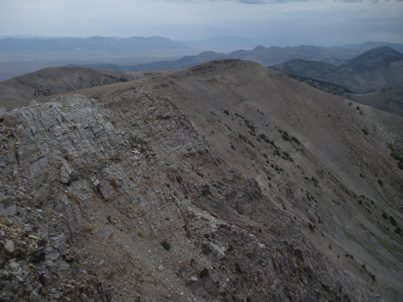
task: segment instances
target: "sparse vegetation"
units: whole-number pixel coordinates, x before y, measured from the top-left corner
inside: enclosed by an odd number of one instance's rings
[[[403,150],[396,144],[389,143],[387,146],[391,153],[391,155],[397,162],[399,169],[403,170]]]
[[[277,165],[273,163],[269,165],[272,167],[270,168],[272,168],[279,174],[285,170],[281,168]]]
[[[395,219],[391,216],[390,217],[390,223],[394,226],[396,227],[397,225],[397,223]]]
[[[346,88],[336,84],[315,79],[298,75],[288,73],[287,75],[295,79],[305,83],[311,86],[335,95],[347,96],[352,92]]]
[[[135,148],[142,152],[146,152],[148,148],[148,143],[142,138],[137,136],[131,135],[130,135],[128,139],[128,143],[131,148]]]
[[[305,180],[310,181],[315,187],[319,187],[319,183],[318,179],[314,176],[313,176],[310,178],[306,176],[305,177],[304,176]]]
[[[285,160],[292,162],[294,162],[293,158],[291,156],[288,152],[284,151],[283,151],[281,155],[281,159],[282,158]]]
[[[284,141],[291,142],[291,143],[295,143],[297,145],[301,145],[301,142],[295,137],[288,134],[289,133],[283,130],[279,129],[278,129]]]
[[[346,253],[345,256],[347,258],[349,258],[353,260],[354,258],[354,256],[348,253]]]
[[[253,123],[246,119],[244,119],[244,122],[247,127],[248,129],[249,127],[249,131],[250,135],[255,136],[256,136],[256,128],[254,124]]]
[[[115,189],[118,189],[120,186],[119,182],[115,179],[111,179],[110,181],[110,185]]]
[[[248,144],[252,147],[255,148],[255,146],[247,137],[242,134],[238,132],[238,137],[243,141]]]
[[[308,201],[315,201],[315,199],[313,195],[308,191],[305,192],[305,197],[306,197]]]
[[[169,251],[171,248],[171,246],[169,242],[165,240],[161,242],[161,245],[165,250]]]
[[[208,184],[204,184],[206,185],[203,185],[201,189],[201,193],[203,196],[207,196],[211,194],[210,188]]]
[[[206,268],[205,268],[201,271],[200,271],[199,275],[200,279],[204,279],[208,277],[209,275],[209,270]]]

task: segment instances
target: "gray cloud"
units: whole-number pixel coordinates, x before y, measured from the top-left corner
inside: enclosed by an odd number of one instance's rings
[[[301,2],[320,1],[324,1],[322,0],[209,0],[212,1],[234,1],[245,4],[265,4],[278,3],[297,2]],[[349,3],[370,3],[389,2],[403,2],[403,0],[332,0],[336,2]]]

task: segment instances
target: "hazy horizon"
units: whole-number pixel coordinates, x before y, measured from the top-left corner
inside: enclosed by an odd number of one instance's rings
[[[293,43],[295,44],[288,43],[278,44],[274,43],[270,43],[271,41],[264,37],[258,37],[232,36],[213,36],[202,39],[172,39],[174,38],[158,35],[142,36],[138,35],[120,36],[113,35],[107,36],[100,35],[78,36],[72,36],[68,35],[64,36],[50,36],[44,35],[24,34],[20,34],[16,35],[0,35],[0,39],[8,38],[23,39],[59,39],[68,38],[75,39],[104,38],[118,39],[139,38],[151,38],[155,37],[167,39],[177,42],[194,42],[214,40],[223,39],[236,39],[248,41],[256,41],[260,42],[253,47],[263,46],[270,47],[286,47],[307,46],[328,47],[332,47],[353,45],[357,45],[367,43],[382,43],[399,44],[403,44],[403,40],[401,41],[379,40],[359,40],[352,42],[328,43],[330,44],[318,43]]]
[[[371,41],[380,41],[396,43],[403,43],[403,0],[379,1],[351,0],[294,0],[133,0],[118,0],[113,2],[106,0],[18,0],[3,0],[0,4],[0,36],[76,37],[106,36],[121,37],[140,36],[144,37],[159,36],[181,41],[203,40],[220,37],[234,37],[246,38],[268,41],[264,44],[283,46],[308,44],[321,45],[338,45]]]

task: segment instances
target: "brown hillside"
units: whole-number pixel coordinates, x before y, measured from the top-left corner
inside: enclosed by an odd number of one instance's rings
[[[42,103],[0,115],[1,166],[0,184],[21,215],[8,216],[16,227],[33,224],[32,235],[52,241],[53,236],[64,234],[67,247],[56,258],[49,248],[36,265],[52,276],[41,287],[40,297],[49,297],[56,291],[62,296],[79,301],[80,292],[86,294],[86,301],[135,301],[316,301],[400,301],[403,297],[401,282],[403,275],[403,152],[403,119],[323,92],[251,62],[231,60],[209,63],[179,72],[153,76],[129,82],[92,88],[63,96],[50,98]],[[28,259],[18,255],[21,268],[29,270]],[[13,293],[11,277],[5,293]],[[5,259],[15,267],[12,254]],[[54,266],[47,266],[50,257]]]
[[[23,105],[28,105],[30,100],[40,97],[54,95],[70,91],[97,86],[128,81],[131,77],[127,75],[118,73],[102,72],[86,68],[76,67],[51,67],[5,81],[0,82],[0,107],[11,109]]]

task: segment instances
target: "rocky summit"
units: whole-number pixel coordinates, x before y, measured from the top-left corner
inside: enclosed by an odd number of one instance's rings
[[[29,106],[0,113],[0,301],[248,301],[403,301],[403,118],[323,92],[279,73],[247,61],[227,60],[213,62],[176,72],[144,75],[132,81],[87,89],[49,97]]]

